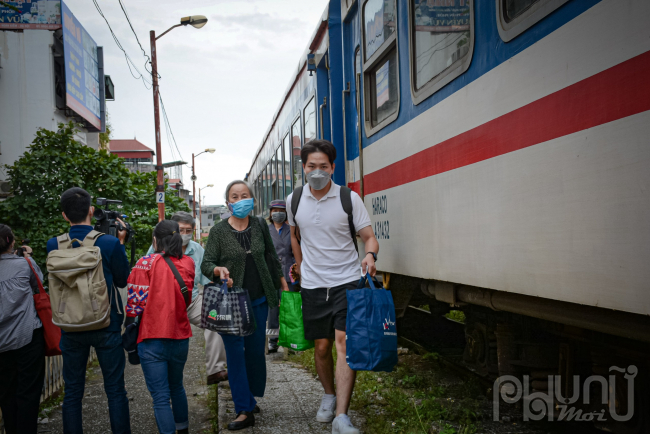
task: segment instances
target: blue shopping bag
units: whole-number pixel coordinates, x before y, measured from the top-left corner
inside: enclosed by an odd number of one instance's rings
[[[361,279],[356,290],[347,290],[348,310],[346,324],[346,360],[351,370],[380,371],[391,372],[398,361],[397,348],[397,338],[395,309],[391,293],[383,288],[378,282],[368,275]],[[364,286],[369,282],[370,288]]]

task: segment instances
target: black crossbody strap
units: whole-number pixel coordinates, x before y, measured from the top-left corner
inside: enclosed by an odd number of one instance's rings
[[[180,287],[180,290],[185,302],[187,308],[191,302],[188,289],[179,272],[169,257],[163,256],[163,258],[172,271]]]
[[[291,210],[293,218],[295,225],[295,236],[300,244],[301,239],[299,227],[296,218],[297,213],[299,204],[302,196],[303,186],[299,186],[294,189],[290,206],[291,206]]]
[[[348,216],[348,220],[351,236],[356,250],[358,253],[358,245],[356,237],[356,229],[353,220],[353,208],[351,196],[351,189],[345,186],[341,186],[340,191],[340,199],[344,210]]]

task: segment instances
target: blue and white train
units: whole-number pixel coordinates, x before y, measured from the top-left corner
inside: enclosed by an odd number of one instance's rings
[[[299,152],[302,145],[315,137],[332,141],[338,149],[334,181],[349,186],[362,195],[381,246],[377,265],[392,290],[399,316],[411,305],[430,305],[431,316],[420,332],[435,341],[447,331],[439,316],[452,308],[466,312],[464,362],[484,375],[589,375],[596,373],[616,375],[615,409],[621,415],[634,407],[634,416],[626,421],[597,422],[598,427],[619,433],[650,433],[649,367],[650,363],[650,0],[331,0],[310,40],[258,150],[247,176],[260,200],[255,213],[264,215],[270,199],[284,198],[304,180]],[[608,372],[613,365],[639,367],[636,375]],[[634,402],[627,399],[629,377],[634,377]],[[569,380],[561,387],[564,397],[573,388]],[[593,401],[583,409],[601,411]]]

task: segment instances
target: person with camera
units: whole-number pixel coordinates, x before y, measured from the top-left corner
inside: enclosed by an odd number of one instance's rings
[[[15,237],[9,226],[0,223],[0,406],[7,434],[36,434],[41,391],[44,383],[45,367],[45,343],[42,323],[37,314],[33,297],[33,289],[38,287],[37,279],[44,278],[40,269],[32,258],[22,258],[14,253]],[[34,270],[38,277],[32,271],[30,263]]]
[[[139,316],[140,322],[137,343],[137,351],[146,383],[153,399],[153,406],[158,429],[161,434],[187,434],[189,421],[187,396],[183,384],[183,372],[189,349],[189,338],[193,335],[186,310],[190,305],[195,278],[195,264],[192,258],[183,254],[182,238],[178,222],[170,220],[163,220],[157,224],[153,232],[153,242],[155,253],[145,256],[138,261],[128,281],[127,324],[133,323]],[[136,362],[136,353],[129,353],[129,362]]]
[[[201,311],[203,303],[202,293],[200,294],[199,286],[208,284],[211,281],[201,273],[201,266],[204,255],[204,248],[198,243],[192,240],[192,235],[195,229],[195,222],[192,214],[182,211],[178,211],[170,218],[179,224],[179,229],[183,242],[183,254],[192,258],[195,264],[195,276],[194,285],[192,293],[192,301],[187,310],[188,317],[191,324],[200,327],[201,319]],[[206,361],[207,384],[210,385],[229,380],[226,368],[226,354],[222,338],[216,331],[204,330]],[[153,244],[146,254],[150,254],[154,252]]]
[[[95,348],[104,381],[104,387],[108,400],[109,414],[111,429],[114,434],[131,434],[128,400],[124,380],[125,356],[122,345],[121,330],[124,317],[121,298],[115,287],[126,287],[130,269],[124,246],[124,241],[127,234],[126,230],[117,231],[117,237],[106,234],[94,237],[94,244],[101,252],[103,273],[107,290],[111,293],[110,300],[110,322],[107,327],[95,330],[72,332],[63,330],[60,344],[63,360],[62,372],[65,385],[65,392],[62,410],[63,427],[66,434],[83,433],[82,422],[82,401],[84,394],[86,368],[91,347]],[[79,240],[83,243],[86,238],[93,230],[91,220],[94,213],[90,194],[82,188],[75,187],[67,190],[62,194],[60,202],[63,217],[71,226],[68,234],[51,238],[47,243],[48,254],[60,247],[59,241],[73,248],[80,247]],[[53,305],[53,311],[58,308]]]

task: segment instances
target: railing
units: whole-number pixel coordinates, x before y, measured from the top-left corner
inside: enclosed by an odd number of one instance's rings
[[[64,384],[62,374],[62,367],[63,363],[62,356],[45,357],[45,378],[41,398],[41,402],[43,402],[52,396],[61,389]],[[88,365],[97,359],[95,349],[91,347],[89,356]],[[5,434],[4,423],[1,412],[0,413],[0,434]]]

